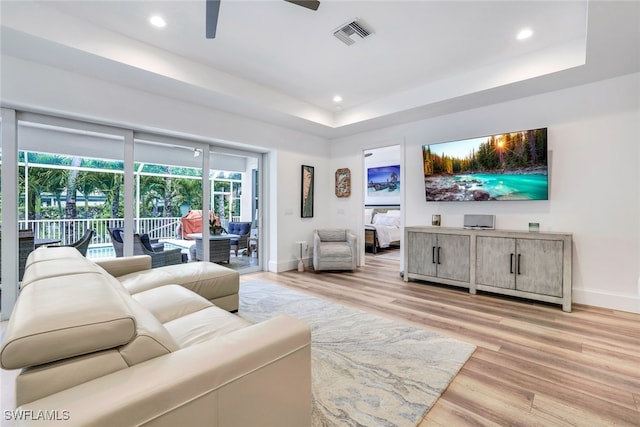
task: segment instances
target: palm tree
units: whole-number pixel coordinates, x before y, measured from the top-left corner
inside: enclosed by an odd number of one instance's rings
[[[195,179],[179,178],[174,180],[175,198],[175,204],[179,206],[185,203],[189,205],[193,209],[202,209],[202,184],[200,179]]]
[[[165,183],[162,177],[154,176],[144,175],[140,177],[141,216],[146,217],[152,216],[152,210],[157,204],[153,201],[164,199],[165,187]],[[157,214],[154,211],[153,215]]]
[[[78,175],[76,179],[76,190],[82,194],[84,198],[84,215],[85,219],[88,218],[89,207],[88,202],[90,194],[100,189],[99,184],[99,180],[95,172],[81,171]]]

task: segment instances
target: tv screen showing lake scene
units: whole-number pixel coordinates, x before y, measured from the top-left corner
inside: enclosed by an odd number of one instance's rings
[[[423,158],[426,201],[478,201],[501,200],[548,200],[547,127],[462,140],[427,145],[423,145]]]

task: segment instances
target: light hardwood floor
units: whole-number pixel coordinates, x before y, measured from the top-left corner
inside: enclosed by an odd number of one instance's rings
[[[574,304],[572,313],[564,313],[559,306],[505,298],[486,294],[470,295],[466,290],[429,284],[404,283],[398,274],[400,262],[367,255],[366,266],[353,273],[257,273],[241,276],[241,282],[264,280],[313,294],[323,298],[433,330],[475,344],[478,348],[419,426],[567,426],[640,426],[640,315]],[[2,371],[0,377],[3,410],[13,406],[13,385],[17,371]]]
[[[367,255],[366,264],[355,273],[320,273],[292,271],[278,274],[265,272],[242,276],[241,282],[260,279],[310,293],[323,298],[433,330],[478,345],[475,352],[419,426],[555,426],[640,426],[640,315],[574,304],[572,313],[564,313],[559,306],[486,294],[470,295],[467,290],[417,282],[405,283],[399,275],[399,262]]]

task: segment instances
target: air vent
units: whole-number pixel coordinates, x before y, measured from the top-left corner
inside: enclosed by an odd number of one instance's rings
[[[347,45],[351,45],[356,42],[352,36],[357,34],[360,38],[364,38],[372,34],[372,31],[365,26],[365,24],[357,19],[354,20],[345,24],[344,24],[334,31],[334,36]]]

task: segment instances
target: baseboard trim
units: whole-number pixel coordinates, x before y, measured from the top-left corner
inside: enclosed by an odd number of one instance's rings
[[[284,261],[280,262],[274,261],[270,261],[268,267],[270,272],[274,272],[277,273],[294,270],[297,270],[298,264],[298,260],[296,259],[294,260]],[[313,264],[311,258],[303,258],[303,261],[306,268]]]
[[[572,291],[572,303],[581,304],[616,310],[640,314],[640,296],[636,295],[627,295],[607,293],[591,289],[578,289],[574,288]]]

